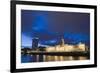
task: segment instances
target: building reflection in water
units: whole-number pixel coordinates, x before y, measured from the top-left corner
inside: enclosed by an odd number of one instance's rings
[[[81,56],[77,57],[69,56],[51,56],[47,55],[49,56],[45,55],[43,57],[43,62],[54,61],[65,61],[78,60],[86,60],[87,58],[88,57],[83,57]],[[37,58],[39,59],[39,55]],[[39,62],[39,60],[36,61]]]
[[[71,56],[57,56],[43,55],[22,55],[22,60],[23,58],[22,63],[33,62],[44,62],[57,61],[66,61],[79,60],[87,60],[89,58],[85,56],[77,56],[79,57]],[[24,60],[24,61],[23,62],[23,60]]]

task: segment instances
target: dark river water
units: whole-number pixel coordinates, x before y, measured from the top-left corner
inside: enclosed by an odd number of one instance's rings
[[[65,61],[78,60],[87,60],[88,58],[89,57],[79,56],[78,57],[72,56],[57,56],[43,55],[21,55],[21,63],[25,63],[34,62],[44,62],[57,61]]]

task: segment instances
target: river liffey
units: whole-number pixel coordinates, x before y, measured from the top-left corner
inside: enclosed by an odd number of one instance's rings
[[[45,62],[58,61],[66,61],[79,60],[87,60],[89,58],[86,56],[58,56],[44,55],[22,55],[21,58],[21,62],[23,63],[36,62]]]

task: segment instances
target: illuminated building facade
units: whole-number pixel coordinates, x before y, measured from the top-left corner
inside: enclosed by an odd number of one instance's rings
[[[85,49],[89,49],[85,47],[87,46],[86,45],[80,42],[79,44],[75,45],[65,44],[64,39],[61,39],[61,41],[60,45],[52,46],[46,48],[46,51],[49,52],[67,52],[80,51],[88,51]]]

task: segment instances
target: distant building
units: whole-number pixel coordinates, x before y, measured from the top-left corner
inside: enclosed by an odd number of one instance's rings
[[[65,42],[63,38],[61,38],[61,40],[59,44],[60,45],[50,46],[47,47],[39,46],[38,41],[39,43],[39,38],[35,38],[33,39],[32,40],[32,49],[34,49],[36,51],[41,51],[54,52],[69,52],[82,51],[88,51],[88,47],[83,43],[81,43],[81,42],[75,45],[71,44],[65,44]]]
[[[73,45],[69,44],[65,44],[64,39],[62,37],[60,44],[55,46],[48,47],[47,46],[46,51],[50,52],[54,52],[59,51],[60,52],[64,51],[68,52],[72,52],[75,51],[73,52],[78,51],[88,51],[88,48],[86,48],[86,45],[80,42],[79,44]]]
[[[32,49],[36,49],[38,46],[39,38],[33,38],[32,41]]]
[[[78,45],[78,48],[82,51],[86,51],[86,45],[80,42]]]

